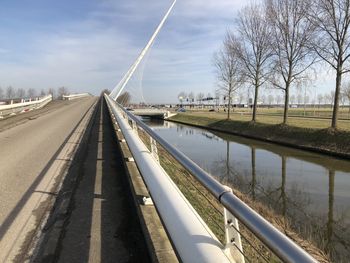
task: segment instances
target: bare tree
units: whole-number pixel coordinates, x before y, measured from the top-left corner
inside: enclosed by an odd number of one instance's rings
[[[178,98],[180,102],[182,108],[183,101],[186,100],[187,96],[187,94],[186,93],[182,91],[182,93],[181,91],[178,95]]]
[[[213,99],[212,94],[209,92],[207,95],[206,100],[207,98],[207,104],[209,105],[211,100]]]
[[[111,92],[109,89],[105,89],[101,91],[101,96],[103,96],[105,94],[109,95]]]
[[[335,96],[335,91],[331,91],[329,95],[331,107],[333,108],[334,104]]]
[[[341,89],[342,78],[344,74],[350,72],[350,35],[349,37],[350,29],[350,0],[313,0],[312,11],[310,14],[310,19],[317,29],[317,37],[314,38],[313,46],[315,51],[321,59],[330,65],[336,71],[336,78],[334,102],[332,121],[331,128],[337,128],[337,124],[339,107],[339,96]]]
[[[19,98],[24,98],[26,93],[26,91],[22,88],[18,88],[16,92],[16,96]]]
[[[331,106],[332,102],[332,98],[331,95],[326,93],[325,95],[324,93],[324,98],[325,104],[330,104]]]
[[[347,99],[345,94],[346,93],[342,92],[340,93],[340,97],[339,97],[341,105],[344,106],[346,102]]]
[[[204,93],[201,92],[197,94],[196,98],[198,102],[198,103],[202,104],[202,102],[204,98],[205,94],[204,96]]]
[[[322,94],[318,94],[317,97],[317,99],[319,106],[320,109],[320,106],[324,100],[324,96]]]
[[[346,82],[345,88],[344,86],[343,92],[348,101],[349,105],[349,114],[350,112],[350,82],[348,82],[347,84]]]
[[[29,88],[27,91],[27,96],[30,98],[32,98],[36,96],[36,90],[32,88]]]
[[[13,99],[15,96],[15,90],[12,86],[8,86],[6,89],[6,98],[9,99]]]
[[[120,104],[124,106],[126,106],[130,103],[131,97],[130,93],[128,92],[123,92],[119,97],[118,95],[117,102]]]
[[[290,89],[294,83],[302,83],[308,79],[308,70],[313,64],[315,60],[312,55],[312,50],[310,44],[314,31],[314,27],[307,17],[310,4],[308,0],[265,0],[267,7],[269,20],[273,31],[273,45],[275,54],[274,69],[275,74],[271,81],[275,87],[284,91],[284,110],[283,123],[287,125],[288,119],[289,99]]]
[[[243,43],[241,45],[237,45],[234,47],[242,47],[237,53],[242,61],[244,77],[250,85],[254,87],[254,99],[252,121],[256,121],[257,107],[259,92],[259,88],[266,82],[267,78],[271,71],[271,64],[269,60],[273,53],[271,42],[271,28],[268,23],[266,17],[266,13],[262,5],[252,4],[240,10],[237,21],[238,29],[238,34],[237,38]]]
[[[43,90],[45,89],[41,89],[40,94],[40,96],[45,96],[46,94],[47,93]]]
[[[62,98],[63,95],[67,95],[69,92],[67,88],[63,86],[61,87],[59,87],[57,91],[58,97],[61,98]]]
[[[188,98],[190,102],[190,103],[194,102],[194,97],[195,97],[193,92],[190,92],[188,96]]]
[[[225,97],[228,97],[228,104],[227,119],[230,119],[230,111],[232,100],[232,96],[235,91],[240,87],[243,81],[243,76],[241,72],[241,65],[237,51],[235,46],[239,44],[235,37],[232,33],[227,33],[224,41],[223,46],[220,51],[214,54],[214,58],[213,62],[215,67],[219,86]]]
[[[0,99],[3,99],[4,97],[4,92],[2,88],[0,86]]]
[[[279,95],[276,95],[276,99],[275,100],[278,105],[280,104],[282,99],[281,95],[277,94]]]
[[[297,101],[298,105],[301,105],[302,104],[302,100],[303,98],[301,93],[298,93],[297,97]]]
[[[55,94],[55,89],[53,88],[49,88],[47,94],[51,94],[53,99],[54,97],[55,99],[56,92]]]
[[[220,102],[220,97],[221,93],[220,95],[220,90],[216,89],[218,90],[215,90],[215,102],[216,106],[219,106]]]
[[[244,98],[244,94],[241,92],[239,92],[238,95],[238,103],[241,105],[243,101]]]
[[[274,96],[271,94],[269,94],[268,97],[268,101],[269,105],[273,104],[274,100]]]
[[[296,96],[294,94],[290,96],[290,100],[291,104],[295,104],[296,100]]]

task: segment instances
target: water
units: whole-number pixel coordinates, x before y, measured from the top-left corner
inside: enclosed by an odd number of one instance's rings
[[[334,262],[349,262],[350,250],[350,162],[322,155],[248,139],[241,137],[214,132],[174,123],[164,121],[146,120],[148,124],[154,128],[156,132],[184,153],[200,166],[221,181],[229,181],[235,188],[268,206],[279,214],[288,218],[291,222],[293,228],[304,236],[313,239],[321,249],[330,254]]]

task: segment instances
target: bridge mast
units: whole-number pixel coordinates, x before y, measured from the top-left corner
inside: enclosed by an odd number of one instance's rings
[[[140,54],[139,56],[134,63],[129,69],[122,79],[118,84],[112,91],[110,95],[110,97],[114,100],[116,100],[119,96],[134,73],[145,55],[152,45],[155,39],[162,28],[165,22],[173,8],[177,0],[174,0],[174,1],[165,15],[155,31],[147,44]]]

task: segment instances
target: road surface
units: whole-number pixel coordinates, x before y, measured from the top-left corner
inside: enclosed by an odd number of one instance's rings
[[[55,196],[64,168],[68,164],[86,124],[93,105],[98,99],[94,97],[62,103],[55,103],[39,112],[35,111],[5,120],[0,120],[0,262],[9,262],[13,261],[22,262],[26,259],[26,252],[30,247],[35,238],[36,233],[45,215],[50,197]]]
[[[83,159],[80,163],[78,185],[72,200],[72,210],[65,228],[63,238],[59,244],[58,263],[112,262],[141,262],[145,263],[149,262],[149,256],[131,195],[123,162],[115,137],[113,128],[105,101],[102,98],[102,103],[98,105],[97,111],[94,118],[90,137],[88,141],[86,152]],[[68,174],[67,179],[74,176],[74,174]]]

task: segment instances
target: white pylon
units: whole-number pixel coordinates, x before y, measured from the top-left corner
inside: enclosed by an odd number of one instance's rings
[[[140,54],[139,56],[134,63],[129,69],[122,79],[118,84],[112,91],[109,96],[114,100],[116,100],[119,96],[134,73],[138,66],[149,49],[152,45],[154,41],[164,24],[169,15],[173,8],[177,0],[174,0],[174,1],[165,15],[155,31],[147,44]]]

